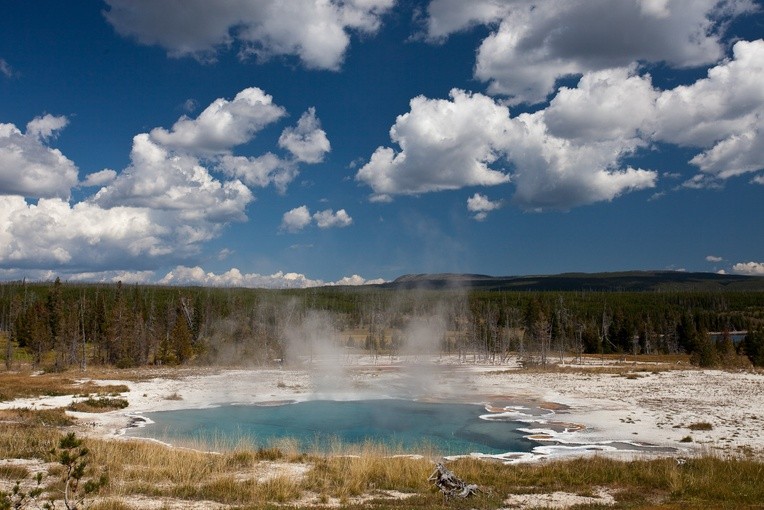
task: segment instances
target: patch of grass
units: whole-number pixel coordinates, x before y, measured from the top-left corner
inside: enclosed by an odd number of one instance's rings
[[[0,468],[0,478],[7,480],[15,481],[24,479],[28,477],[30,473],[28,469],[24,466],[6,465],[2,465]]]
[[[689,430],[698,431],[708,431],[713,430],[713,428],[712,424],[705,422],[697,422],[699,423],[695,423],[691,424],[687,427]]]
[[[684,437],[678,442],[685,443],[689,443],[693,442],[693,438],[689,435]]]
[[[25,425],[49,427],[64,427],[73,425],[76,421],[66,414],[64,408],[39,409],[20,408],[16,409],[0,410],[0,421],[12,422]]]
[[[427,492],[429,487],[427,480],[433,469],[433,463],[423,458],[415,459],[410,457],[392,455],[388,448],[370,443],[362,446],[360,451],[355,454],[318,458],[315,462],[315,466],[309,478],[308,489],[321,494],[327,494],[339,498],[355,496],[374,490],[396,490],[406,492]]]
[[[55,429],[48,427],[18,423],[11,423],[0,426],[0,458],[7,459],[17,458],[22,459],[42,459],[46,461],[52,460],[50,452],[58,445],[59,432]]]
[[[84,394],[96,394],[100,395],[126,392],[130,389],[125,385],[100,385],[93,381],[78,381],[68,376],[64,373],[48,373],[40,374],[27,371],[23,372],[6,372],[0,373],[0,402],[22,398]]]
[[[134,510],[134,508],[122,502],[118,499],[114,498],[110,498],[100,501],[96,502],[88,508],[91,510]]]
[[[92,397],[85,400],[77,402],[73,402],[66,408],[72,411],[80,412],[95,413],[105,412],[127,408],[129,404],[127,400],[119,398],[108,398],[108,397],[92,398]]]
[[[183,397],[176,392],[173,393],[164,397],[165,400],[176,401],[184,400],[183,399]]]

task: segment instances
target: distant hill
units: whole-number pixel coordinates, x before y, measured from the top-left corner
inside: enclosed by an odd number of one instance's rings
[[[404,275],[391,282],[379,286],[391,289],[441,289],[462,288],[475,290],[502,291],[627,291],[635,292],[644,291],[764,291],[764,277],[669,271],[628,271],[624,272],[589,273],[566,273],[555,275],[511,276],[493,276],[477,274],[458,274],[452,273]]]

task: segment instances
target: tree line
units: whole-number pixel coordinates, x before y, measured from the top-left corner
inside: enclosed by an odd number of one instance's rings
[[[565,356],[591,354],[690,354],[693,362],[703,366],[735,365],[743,355],[755,365],[764,366],[764,292],[677,291],[673,292],[547,292],[443,290],[391,290],[371,286],[281,290],[155,286],[145,285],[65,283],[58,279],[47,283],[0,282],[0,329],[6,336],[4,359],[9,369],[18,350],[26,354],[34,365],[54,369],[95,364],[126,367],[150,364],[268,364],[286,357],[286,330],[303,320],[308,313],[318,311],[327,314],[339,339],[348,330],[357,333],[337,340],[343,347],[360,349],[377,354],[399,352],[414,340],[410,325],[415,318],[432,318],[424,325],[437,335],[436,350],[498,362],[517,355],[524,363],[547,364]],[[736,342],[731,333],[746,330],[745,340]]]

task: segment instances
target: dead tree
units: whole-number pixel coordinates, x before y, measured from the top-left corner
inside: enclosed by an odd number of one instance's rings
[[[477,484],[467,484],[456,476],[441,463],[437,463],[436,468],[428,479],[441,491],[446,499],[453,497],[465,498],[475,494],[480,490]]]

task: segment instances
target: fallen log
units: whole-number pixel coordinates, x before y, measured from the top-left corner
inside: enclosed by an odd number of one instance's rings
[[[465,498],[475,494],[480,491],[478,485],[474,484],[468,484],[457,477],[454,473],[449,470],[441,463],[437,463],[435,471],[429,476],[428,481],[432,481],[435,486],[443,493],[445,498],[458,497]]]

